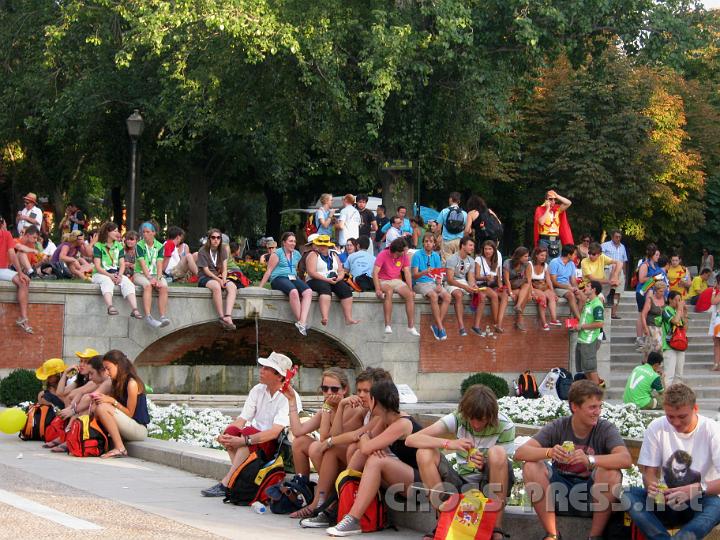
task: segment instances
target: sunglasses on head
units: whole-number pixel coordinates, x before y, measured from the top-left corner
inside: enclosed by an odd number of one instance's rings
[[[334,394],[339,392],[342,388],[339,386],[335,386],[321,385],[320,388],[322,392],[330,392]]]
[[[214,236],[210,236],[211,241],[212,240],[217,239],[221,239],[221,236],[213,235]]]

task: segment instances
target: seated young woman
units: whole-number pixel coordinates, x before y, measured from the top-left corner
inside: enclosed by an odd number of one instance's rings
[[[88,364],[91,358],[100,355],[95,349],[87,348],[83,351],[79,351],[74,354],[79,358],[79,362],[66,368],[62,374],[58,383],[56,394],[61,397],[64,403],[64,410],[59,414],[67,413],[63,417],[68,418],[72,416],[72,412],[69,408],[71,404],[85,394],[94,391],[97,387],[87,376]]]
[[[308,518],[301,521],[301,526],[309,528],[327,528],[330,524],[329,518],[323,513],[314,517],[310,517],[318,507],[322,505],[327,496],[334,488],[335,479],[341,470],[347,467],[348,462],[357,449],[357,440],[362,433],[370,429],[379,429],[381,418],[370,416],[370,390],[374,382],[384,380],[392,380],[388,372],[379,368],[367,368],[356,376],[356,394],[340,400],[332,419],[332,424],[329,436],[323,437],[321,431],[321,440],[313,442],[309,449],[309,454],[319,474],[318,482],[313,501],[307,506],[289,515],[294,518]],[[362,468],[362,464],[358,464],[356,468]]]
[[[531,290],[531,297],[537,304],[538,313],[543,331],[549,331],[550,325],[557,326],[563,325],[557,318],[557,299],[550,276],[547,260],[548,254],[547,248],[543,246],[539,246],[532,251],[531,264],[528,270],[530,276]],[[549,308],[551,319],[548,325],[545,309]]]
[[[107,392],[111,389],[111,383],[109,377],[107,377],[102,356],[97,355],[83,362],[86,381],[88,382],[80,388],[88,387],[93,389],[89,393],[77,394],[70,405],[61,411],[59,415],[68,421],[66,424],[66,431],[69,431],[73,421],[80,415],[89,413],[92,405],[92,391]],[[53,452],[68,452],[67,446],[58,438],[42,446],[47,448],[51,448]]]
[[[38,394],[37,399],[37,403],[44,405],[48,405],[60,408],[64,408],[64,403],[58,394],[57,387],[62,375],[66,368],[63,360],[59,358],[52,358],[45,361],[42,366],[35,370],[36,378],[43,382],[43,387]]]
[[[199,274],[198,286],[210,289],[214,306],[219,318],[219,323],[227,330],[236,330],[232,317],[232,311],[237,293],[237,287],[233,281],[227,279],[227,263],[229,252],[222,244],[222,234],[219,229],[213,228],[208,231],[208,238],[206,244],[199,249],[197,263]],[[226,291],[225,309],[223,309],[222,291]]]
[[[92,395],[95,416],[112,439],[114,448],[100,457],[104,459],[126,457],[127,451],[124,445],[124,441],[138,441],[147,438],[147,425],[150,421],[144,384],[130,360],[120,350],[112,350],[103,355],[103,365],[112,382],[108,394],[97,392]]]
[[[416,456],[417,449],[406,446],[405,440],[408,436],[421,430],[422,426],[415,421],[413,417],[399,410],[399,395],[396,385],[390,381],[383,381],[373,385],[370,396],[370,410],[380,417],[385,428],[381,432],[367,431],[360,436],[358,443],[359,450],[367,459],[364,466],[358,491],[352,509],[333,527],[325,529],[330,536],[347,536],[361,534],[360,519],[382,485],[402,485],[405,495],[413,483],[420,481],[420,476]],[[386,448],[391,451],[392,455],[387,453]]]

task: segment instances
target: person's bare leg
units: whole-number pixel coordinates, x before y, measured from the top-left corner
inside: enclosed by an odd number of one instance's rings
[[[235,470],[246,460],[249,455],[249,451],[247,447],[241,447],[236,449],[233,457],[232,458],[232,464],[230,469],[226,475],[221,482],[223,485],[227,487],[231,477]]]
[[[224,315],[222,304],[222,298],[221,287],[219,283],[215,280],[211,280],[207,282],[206,287],[211,291],[213,304],[218,316],[222,319]]]
[[[340,300],[341,308],[343,312],[344,317],[346,325],[351,325],[356,324],[361,321],[352,318],[352,312],[353,298],[349,297],[344,299]]]
[[[496,329],[502,331],[503,329],[502,325],[504,320],[505,315],[509,301],[509,296],[504,290],[499,299],[500,301],[499,303],[498,316],[496,324]]]
[[[21,280],[17,275],[13,277],[12,281],[15,285],[17,289],[17,299],[19,307],[20,315],[22,319],[28,319],[29,289],[29,285]]]
[[[402,286],[397,291],[400,296],[405,299],[405,305],[407,322],[408,328],[414,328],[414,300],[415,294],[411,289],[406,286]]]
[[[152,297],[152,285],[148,285],[143,287],[142,300],[145,313],[146,316],[151,315]]]
[[[226,308],[224,312],[227,322],[232,322],[232,311],[233,311],[237,293],[237,288],[235,284],[229,281],[226,285],[226,298],[225,302]]]
[[[447,314],[449,310],[451,302],[451,296],[447,291],[443,289],[439,296],[440,308],[440,324],[439,328],[445,330],[444,321]]]
[[[432,316],[436,326],[439,328],[442,323],[440,315],[440,306],[438,300],[438,294],[434,291],[430,291],[426,296],[429,302]]]
[[[107,433],[112,439],[114,448],[120,451],[125,451],[124,444],[120,435],[116,420],[115,419],[115,408],[105,402],[95,407],[95,413]]]
[[[547,299],[548,306],[550,314],[551,321],[557,321],[557,298],[555,294],[551,291],[545,291],[545,295]]]
[[[548,511],[549,482],[548,471],[544,461],[539,462],[526,462],[523,467],[523,476],[528,494],[538,517],[546,533],[553,534],[557,534],[555,511]]]
[[[488,449],[488,463],[484,466],[489,467],[489,474],[488,476],[491,496],[499,501],[504,509],[509,482],[508,461],[507,454],[503,448],[499,446],[494,446]],[[502,510],[497,513],[496,527],[501,528],[503,514]]]
[[[440,452],[436,449],[418,449],[416,455],[419,470],[422,482],[426,488],[431,489],[440,490],[441,479],[438,468],[440,460]],[[430,503],[440,503],[440,499],[431,492],[429,497]]]
[[[459,289],[455,289],[451,294],[453,299],[457,324],[459,329],[464,328],[464,316],[463,295],[463,291]]]
[[[304,326],[306,326],[309,313],[311,307],[312,297],[312,290],[308,288],[302,293],[301,298],[301,302],[300,317],[299,322]]]
[[[308,477],[310,472],[309,450],[312,443],[315,442],[311,437],[304,435],[305,436],[296,437],[293,442],[292,449],[293,461],[296,473]]]
[[[162,317],[166,316],[168,301],[168,286],[163,286],[158,288],[158,307],[160,316]]]
[[[590,536],[602,536],[606,526],[611,516],[613,503],[617,502],[617,497],[613,494],[617,492],[617,487],[621,481],[621,476],[619,471],[615,470],[609,470],[601,467],[597,467],[594,473],[594,481],[590,491],[594,502],[600,506],[592,512],[592,523],[590,532]]]
[[[386,327],[392,325],[392,300],[393,290],[390,286],[386,286],[382,288],[384,294],[383,307],[384,318]]]
[[[296,288],[289,292],[288,297],[290,307],[294,317],[297,321],[301,321],[301,305],[300,296]]]
[[[321,316],[321,323],[324,327],[328,324],[331,299],[331,295],[327,294],[320,294],[318,298],[319,309]]]
[[[482,326],[482,319],[484,314],[485,302],[486,297],[485,293],[478,293],[478,303],[476,311],[474,315],[473,322],[473,326],[477,328]]]

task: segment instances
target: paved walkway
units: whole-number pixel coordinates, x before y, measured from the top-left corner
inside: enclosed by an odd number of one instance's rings
[[[211,480],[169,467],[133,458],[110,460],[95,458],[76,458],[61,454],[53,454],[38,442],[23,442],[15,436],[0,434],[0,538],[13,540],[51,538],[55,540],[68,538],[179,539],[223,538],[264,539],[327,538],[323,530],[301,529],[295,521],[285,516],[257,515],[248,508],[225,505],[218,499],[209,499],[199,496],[199,490],[212,484]],[[371,539],[417,539],[420,535],[415,531],[400,530],[373,534]],[[51,513],[45,506],[65,514],[65,525],[50,521]],[[30,514],[32,501],[42,506],[37,509],[42,517]],[[83,521],[101,528],[95,530],[82,528]]]

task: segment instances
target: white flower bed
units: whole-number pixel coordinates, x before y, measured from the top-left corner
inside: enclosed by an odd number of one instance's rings
[[[216,440],[219,434],[234,420],[230,417],[223,414],[218,410],[208,408],[200,410],[191,409],[187,404],[180,405],[172,404],[167,407],[158,407],[148,400],[148,408],[151,420],[147,427],[149,436],[160,439],[177,441],[208,448],[222,449],[222,447]]]
[[[500,410],[516,423],[537,426],[542,426],[557,418],[569,415],[570,411],[568,403],[551,397],[542,397],[538,399],[528,399],[520,397],[503,397],[498,400]],[[616,425],[620,431],[621,435],[626,438],[642,438],[644,431],[653,418],[642,414],[634,404],[613,405],[605,402],[602,409],[602,417]]]

